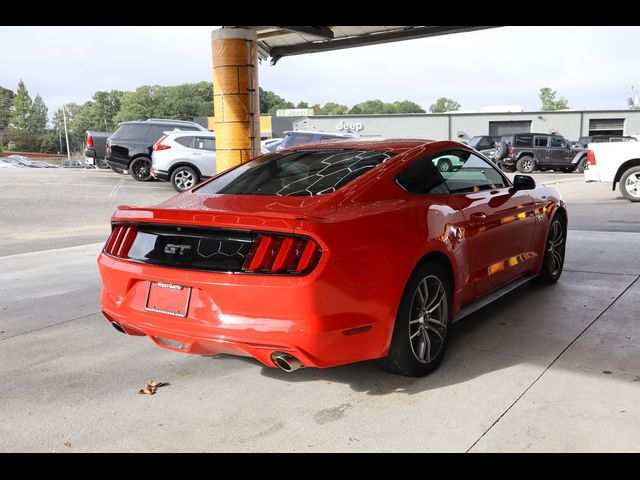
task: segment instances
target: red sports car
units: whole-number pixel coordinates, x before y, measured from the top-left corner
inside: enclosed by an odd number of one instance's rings
[[[340,141],[311,144],[268,154],[229,170],[157,206],[147,208],[119,207],[112,219],[112,233],[98,259],[103,285],[101,299],[103,314],[120,332],[148,336],[159,346],[186,353],[213,355],[223,353],[254,357],[267,366],[292,371],[300,367],[328,367],[375,358],[390,372],[419,377],[435,370],[444,355],[451,323],[532,278],[551,284],[561,276],[564,260],[568,214],[557,190],[536,184],[531,177],[516,174],[513,182],[474,149],[452,141],[402,140]],[[444,173],[436,167],[445,156],[453,167]]]

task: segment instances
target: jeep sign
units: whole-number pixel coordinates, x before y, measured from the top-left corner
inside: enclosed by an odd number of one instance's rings
[[[341,120],[337,126],[337,129],[343,131],[354,132],[358,132],[363,130],[364,129],[364,125],[360,122],[349,122],[343,121]]]

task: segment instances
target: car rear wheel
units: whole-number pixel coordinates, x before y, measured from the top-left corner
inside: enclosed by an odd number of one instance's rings
[[[640,202],[640,166],[637,166],[625,171],[620,180],[619,190],[627,200],[634,202]]]
[[[181,166],[174,171],[171,176],[171,182],[175,190],[182,192],[191,188],[196,185],[199,181],[199,176],[196,171],[192,168],[187,166]]]
[[[566,240],[566,225],[562,216],[560,213],[556,213],[551,222],[546,242],[542,268],[537,279],[541,283],[551,284],[556,282],[560,278],[563,268],[565,256]]]
[[[95,166],[100,169],[105,169],[109,168],[109,166],[106,162],[104,158],[95,158]]]
[[[440,172],[449,172],[451,171],[453,166],[452,163],[449,159],[444,158],[438,161],[438,165],[437,165]]]
[[[147,157],[138,157],[131,163],[130,168],[131,175],[135,180],[140,181],[148,181],[152,178],[151,173],[151,160]]]
[[[402,297],[388,355],[379,361],[382,368],[389,372],[406,376],[418,377],[427,375],[436,369],[442,360],[446,349],[450,322],[451,288],[449,277],[441,266],[434,262],[427,262],[417,268],[409,280]]]
[[[587,163],[587,158],[585,157],[583,157],[579,162],[576,169],[580,173],[584,173],[585,169],[586,161]]]
[[[516,169],[521,173],[527,174],[532,173],[535,169],[535,161],[533,157],[529,156],[522,156],[516,163]]]

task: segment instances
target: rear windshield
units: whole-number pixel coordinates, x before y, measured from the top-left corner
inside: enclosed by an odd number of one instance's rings
[[[281,152],[265,155],[231,170],[196,189],[195,193],[208,194],[274,195],[281,196],[306,196],[319,195],[333,192],[373,168],[394,156],[391,152],[356,150],[322,150]]]

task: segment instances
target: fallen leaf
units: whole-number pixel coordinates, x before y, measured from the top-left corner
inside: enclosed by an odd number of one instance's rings
[[[151,379],[143,389],[139,390],[138,394],[152,395],[155,394],[157,389],[161,387],[169,385],[169,383],[165,382],[157,382]]]
[[[67,447],[71,447],[71,442],[67,441],[68,442],[64,442],[64,446]]]

